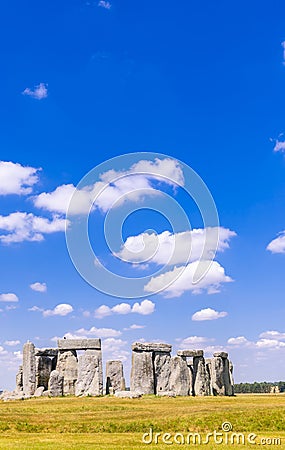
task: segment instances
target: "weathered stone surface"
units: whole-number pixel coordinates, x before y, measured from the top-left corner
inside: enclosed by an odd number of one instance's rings
[[[23,390],[23,369],[22,365],[20,365],[18,371],[16,375],[16,392],[22,392]]]
[[[79,356],[78,363],[78,378],[75,387],[75,395],[78,396],[98,396],[103,395],[103,384],[102,361],[102,355],[101,350],[87,350],[84,354]]]
[[[35,356],[46,356],[53,357],[57,356],[58,352],[58,349],[52,348],[35,348]]]
[[[185,396],[189,395],[190,385],[190,378],[189,369],[187,365],[186,357],[175,356],[171,358],[171,359],[169,390],[173,392],[177,396]]]
[[[176,397],[175,393],[172,391],[159,391],[158,393],[157,391],[157,396],[164,397],[174,397],[172,398]]]
[[[218,356],[211,359],[211,383],[213,395],[220,395],[222,396],[226,394],[225,388],[224,377],[224,358]]]
[[[135,391],[117,391],[114,395],[115,397],[120,398],[139,398],[143,395]]]
[[[115,360],[111,360],[113,361],[107,361],[106,366],[106,394],[111,394],[110,389],[111,387],[113,393],[124,390],[123,388],[122,390],[123,369],[123,365],[121,361]]]
[[[195,357],[193,361],[193,366],[194,388],[194,394],[197,396],[206,396],[210,395],[210,379],[208,371],[206,367],[205,361],[203,357]]]
[[[154,352],[153,356],[154,366],[154,392],[157,393],[160,391],[164,392],[165,391],[169,391],[170,389],[169,385],[170,381],[171,368],[170,365],[171,357],[169,352]]]
[[[51,394],[50,390],[45,390],[42,395],[43,397],[47,397],[51,396]]]
[[[49,393],[49,395],[53,397],[62,396],[64,392],[64,378],[62,374],[60,374],[57,370],[53,370],[55,371],[52,371],[50,376],[48,389]]]
[[[74,395],[75,393],[75,384],[78,377],[78,364],[76,352],[75,350],[60,350],[58,356],[56,369],[64,378],[64,383],[63,392],[65,396],[69,394]]]
[[[30,342],[26,342],[23,347],[23,390],[24,394],[28,396],[32,396],[36,389],[36,368],[35,349],[34,344]]]
[[[233,364],[230,360],[229,362],[229,368],[230,380],[231,388],[231,392],[232,393],[228,394],[233,396],[235,394],[234,391],[234,386],[233,369]]]
[[[41,397],[45,389],[43,386],[39,386],[36,390],[34,394],[34,397]]]
[[[121,378],[120,387],[120,391],[122,391],[126,390],[126,385],[125,378],[123,377]]]
[[[8,401],[17,400],[21,400],[25,398],[29,398],[28,396],[24,396],[23,392],[21,391],[15,391],[9,392],[11,391],[4,390],[0,396],[0,400],[4,401],[4,402]]]
[[[143,394],[154,394],[154,377],[153,356],[152,352],[148,351],[133,351],[132,354],[131,384],[131,390]]]
[[[187,364],[188,369],[189,373],[189,381],[190,379],[189,386],[189,395],[192,396],[194,395],[194,383],[193,368],[193,364]]]
[[[228,354],[227,352],[219,351],[217,352],[216,352],[212,355],[215,357],[228,358]]]
[[[42,386],[46,389],[48,389],[48,383],[52,369],[52,359],[46,356],[36,356],[36,387]]]
[[[172,345],[163,343],[149,343],[143,342],[145,343],[138,342],[136,342],[132,344],[132,349],[133,351],[156,352],[171,352],[172,348]]]
[[[226,396],[230,396],[233,395],[233,391],[231,383],[231,381],[230,366],[229,361],[226,357],[224,360],[223,358],[224,368],[224,378],[225,394]]]
[[[101,350],[101,339],[93,338],[95,339],[59,339],[58,342],[58,348],[61,350],[85,350],[89,349],[94,350]]]
[[[199,357],[204,355],[204,351],[202,350],[178,350],[177,352],[177,356],[190,357]]]

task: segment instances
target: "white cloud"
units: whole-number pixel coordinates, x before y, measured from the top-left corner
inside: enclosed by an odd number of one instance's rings
[[[48,94],[47,84],[43,83],[39,83],[41,84],[35,86],[33,89],[29,88],[27,88],[21,93],[24,95],[26,95],[38,100],[40,100],[45,98],[49,95]]]
[[[144,329],[145,327],[145,325],[141,325],[133,324],[131,325],[129,326],[131,327],[124,328],[124,331],[135,330],[140,329]]]
[[[112,314],[112,309],[106,305],[101,305],[100,307],[95,310],[95,317],[100,319],[104,317],[108,316]]]
[[[8,353],[5,349],[4,351],[4,349],[1,345],[0,347],[0,355],[4,355]]]
[[[88,330],[82,328],[76,331],[76,334],[80,336],[81,337],[88,337],[92,336],[102,338],[116,337],[122,335],[121,331],[110,328],[97,328],[93,326]]]
[[[136,313],[144,315],[148,315],[153,313],[155,309],[155,305],[152,301],[145,299],[147,300],[144,300],[140,303],[137,302],[133,305],[132,309],[132,313]]]
[[[5,345],[10,346],[16,346],[20,344],[20,341],[18,340],[8,340],[4,342]]]
[[[262,332],[259,336],[260,338],[280,340],[285,340],[285,332],[281,332],[275,331],[271,330],[273,331],[268,331]]]
[[[221,227],[211,227],[213,228],[197,229],[189,231],[177,233],[172,233],[165,231],[159,234],[151,233],[144,233],[134,236],[129,236],[116,256],[128,262],[152,262],[158,264],[169,265],[180,264],[198,260],[203,256],[204,259],[211,259],[215,254],[216,250],[222,252],[229,247],[229,240],[237,234],[229,229]]]
[[[44,192],[33,198],[35,206],[53,212],[66,213],[69,208],[69,213],[73,215],[87,213],[92,209],[98,209],[105,213],[113,206],[118,207],[128,200],[137,202],[142,201],[144,197],[151,195],[160,195],[160,191],[152,185],[151,180],[158,180],[172,186],[183,185],[184,181],[182,169],[177,161],[169,158],[162,159],[164,160],[156,159],[154,162],[145,160],[139,162],[135,164],[128,170],[120,172],[110,170],[100,175],[99,180],[93,184],[77,190],[73,184],[63,185],[56,188],[53,192],[47,193]]]
[[[44,235],[61,231],[65,231],[66,220],[55,216],[50,221],[49,219],[37,216],[31,213],[21,212],[10,213],[8,216],[0,216],[0,230],[3,230],[7,233],[0,235],[0,242],[6,244],[23,242],[24,241],[40,241],[44,240]]]
[[[7,161],[0,161],[0,195],[16,194],[21,195],[26,195],[32,193],[32,188],[38,181],[38,173],[39,169],[27,166],[23,166],[20,164]]]
[[[277,253],[285,253],[285,231],[281,231],[283,232],[279,233],[279,236],[270,242],[267,247],[267,250],[274,254]]]
[[[19,300],[18,296],[16,294],[12,293],[7,293],[5,294],[0,294],[0,301],[3,302],[18,302]]]
[[[36,283],[30,284],[30,288],[35,291],[40,292],[45,292],[47,291],[47,287],[46,283],[34,282]]]
[[[271,349],[275,349],[284,348],[285,346],[285,342],[280,342],[279,340],[275,339],[262,339],[258,341],[257,341],[255,345],[259,348]]]
[[[155,305],[151,300],[146,299],[146,300],[141,301],[141,303],[136,302],[132,307],[129,304],[125,303],[118,304],[111,308],[106,305],[102,305],[95,310],[95,317],[100,319],[107,316],[114,314],[118,314],[122,315],[126,314],[135,313],[143,315],[148,315],[153,313],[155,309]]]
[[[208,341],[213,340],[206,337],[198,336],[189,336],[181,341],[179,345],[180,345],[181,348],[186,348],[193,345],[202,344]]]
[[[194,294],[199,294],[205,291],[209,294],[211,294],[219,292],[222,283],[227,283],[233,281],[230,277],[226,275],[223,267],[216,261],[196,261],[189,264],[185,267],[174,267],[174,269],[156,277],[152,277],[148,284],[143,288],[147,292],[160,292],[166,297],[180,297],[185,291],[190,291]],[[197,270],[198,264],[205,265],[205,269],[209,267],[209,269],[201,280],[197,283],[193,284],[193,278]]]
[[[214,320],[225,317],[227,316],[227,312],[224,311],[220,312],[210,308],[206,308],[199,311],[198,311],[192,315],[192,320],[195,321],[201,321]]]
[[[241,346],[248,345],[250,342],[243,336],[239,336],[237,337],[233,337],[228,339],[228,344],[236,346]]]
[[[283,49],[283,64],[285,64],[285,42],[284,40],[281,44],[281,45]]]
[[[111,3],[109,1],[101,0],[98,2],[98,6],[108,10],[112,9],[111,8]]]
[[[112,312],[123,315],[128,314],[132,312],[132,309],[130,305],[126,303],[116,304],[112,309]]]
[[[130,356],[130,352],[126,349],[128,344],[127,342],[120,339],[112,338],[102,339],[102,352],[104,356],[106,361],[114,359],[115,360],[120,360],[123,362],[129,362]]]
[[[65,316],[69,314],[73,311],[73,307],[69,304],[58,304],[54,309],[50,310],[51,309],[45,310],[37,306],[34,306],[28,309],[29,311],[38,312],[42,312],[42,313],[44,317],[53,316]]]

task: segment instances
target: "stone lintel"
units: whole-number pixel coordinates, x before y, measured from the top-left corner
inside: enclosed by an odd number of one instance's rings
[[[165,352],[170,353],[172,349],[172,345],[163,343],[158,343],[136,342],[132,344],[132,350],[135,351],[146,351],[153,352],[151,351],[158,352]]]
[[[45,356],[54,357],[58,355],[58,349],[52,348],[36,348],[35,351],[35,356]]]
[[[203,357],[204,353],[204,351],[202,350],[178,350],[177,352],[177,356],[192,357]]]
[[[101,339],[94,338],[92,339],[59,339],[58,342],[58,349],[61,350],[85,350],[89,349],[96,350],[101,350]]]
[[[227,358],[228,357],[228,353],[227,352],[219,351],[221,352],[216,352],[212,355],[215,357]]]

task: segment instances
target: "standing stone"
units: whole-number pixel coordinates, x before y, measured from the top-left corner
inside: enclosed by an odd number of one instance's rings
[[[64,377],[63,390],[64,396],[69,394],[74,395],[75,393],[75,384],[78,377],[78,364],[77,355],[75,350],[60,350],[58,356],[56,370]]]
[[[102,361],[102,355],[101,350],[86,350],[84,354],[79,356],[78,363],[78,378],[75,385],[75,395],[78,396],[98,396],[103,395],[103,384]]]
[[[211,362],[211,382],[213,393],[213,395],[227,395],[225,396],[233,395],[233,389],[232,385],[233,381],[231,377],[230,368],[230,364],[228,358],[228,353],[224,352],[215,352]]]
[[[160,392],[165,392],[169,391],[170,387],[170,379],[171,369],[170,365],[171,357],[169,352],[153,352],[154,370],[154,391],[156,394]]]
[[[133,349],[132,356],[131,381],[131,391],[135,391],[141,394],[154,394],[154,372],[152,352],[150,351],[134,351]]]
[[[20,365],[18,371],[16,375],[16,392],[22,392],[23,388],[23,367],[24,366]]]
[[[36,386],[37,388],[43,386],[47,391],[48,387],[48,383],[52,369],[52,361],[49,357],[45,356],[37,356],[36,359]]]
[[[224,376],[225,394],[227,396],[231,396],[233,395],[233,391],[231,382],[230,363],[227,357],[223,359],[224,367]]]
[[[206,369],[205,361],[203,356],[199,356],[201,357],[194,357],[193,360],[193,364],[194,386],[194,395],[199,396],[206,396],[210,395],[210,381],[209,377],[208,372]]]
[[[193,368],[193,364],[189,363],[187,363],[189,374],[189,394],[190,396],[194,396],[194,383]]]
[[[234,386],[233,369],[233,365],[231,361],[229,361],[229,369],[230,379],[231,389],[231,393],[228,395],[234,396],[235,392],[234,394]]]
[[[122,390],[123,369],[123,365],[121,361],[115,360],[111,360],[113,361],[107,361],[106,366],[106,394],[110,394],[110,388],[112,388],[113,392],[124,390],[123,388]]]
[[[32,396],[36,389],[36,368],[35,351],[35,347],[33,343],[28,342],[23,345],[23,389],[24,395],[28,396]]]
[[[211,381],[212,391],[214,396],[222,396],[226,394],[225,390],[224,377],[224,362],[222,357],[220,356],[214,356],[211,361]]]
[[[209,381],[210,387],[209,385],[210,390],[210,394],[209,395],[213,396],[213,391],[211,379],[211,358],[206,358],[205,361],[206,370],[208,375]]]
[[[189,395],[190,387],[190,371],[187,362],[186,357],[180,356],[175,356],[171,358],[171,365],[170,370],[171,372],[170,377],[169,388],[175,395],[180,396],[185,396]]]
[[[63,396],[64,386],[64,377],[57,370],[53,370],[50,375],[49,383],[48,385],[49,395],[53,397],[62,396]]]

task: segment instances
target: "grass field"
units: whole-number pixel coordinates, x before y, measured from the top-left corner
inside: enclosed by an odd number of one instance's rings
[[[158,398],[153,396],[146,396],[139,399],[119,399],[111,397],[93,398],[43,398],[9,402],[0,402],[0,449],[51,449],[55,450],[74,449],[107,449],[172,448],[203,448],[207,449],[230,448],[251,448],[255,445],[271,448],[285,448],[285,395],[239,395],[235,397]],[[206,444],[206,434],[215,431],[224,433],[215,439],[228,438],[229,444],[214,443],[213,436],[209,437],[210,442]],[[142,439],[143,433],[149,433],[151,428],[154,433],[161,433],[157,438],[159,444],[155,444],[155,435],[151,444],[143,444]],[[244,433],[246,445],[231,444],[231,439],[234,432]],[[202,444],[198,445],[198,436],[196,445],[190,437],[190,444],[187,444],[187,433],[201,433]],[[234,430],[227,432],[221,430],[223,422],[230,422]],[[247,442],[249,433],[254,433],[258,436],[249,438],[256,444]],[[164,437],[167,443],[162,443],[162,434],[169,432],[171,437]],[[174,442],[174,436],[179,443],[185,441],[185,445]],[[280,438],[281,442],[274,441],[275,438]],[[149,434],[146,439],[150,440]]]

